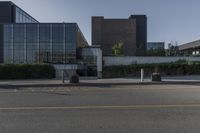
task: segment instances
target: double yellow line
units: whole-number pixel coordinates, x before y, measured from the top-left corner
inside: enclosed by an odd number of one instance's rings
[[[122,105],[100,106],[70,106],[54,107],[0,107],[0,111],[6,110],[10,111],[15,110],[115,110],[120,109],[118,110],[123,109],[121,110],[130,109],[149,109],[162,108],[160,109],[165,108],[187,108],[196,107],[200,107],[200,104],[180,104],[172,105],[168,104],[170,105]]]

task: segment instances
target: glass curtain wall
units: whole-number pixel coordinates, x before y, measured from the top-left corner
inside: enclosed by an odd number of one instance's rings
[[[39,45],[38,38],[38,32],[39,30],[38,25],[33,24],[29,24],[27,25],[26,26],[26,59],[27,63],[34,63],[32,62],[36,63],[38,60],[38,43]]]
[[[38,50],[39,54],[39,62],[42,63],[48,63],[52,62],[52,58],[50,57],[52,57],[51,46],[51,24],[40,24],[39,29],[39,52]]]
[[[26,62],[26,58],[25,58],[26,56],[25,53],[26,55],[25,51],[26,53],[25,42],[26,37],[25,34],[26,36],[25,31],[26,33],[25,29],[25,25],[17,24],[16,23],[13,27],[13,63],[19,63],[19,64],[24,63]]]
[[[64,38],[65,40],[64,32],[65,34],[64,29],[65,31],[64,26],[65,25],[55,24],[53,25],[52,26],[52,59],[53,63],[62,63],[60,64],[64,63],[64,58],[65,52],[64,47],[65,49],[64,45],[65,47],[65,42]]]
[[[75,63],[76,59],[76,55],[77,41],[77,25],[75,24],[68,24],[67,26],[66,24],[65,30],[66,28],[65,32],[66,36],[65,35],[66,39],[65,37],[66,44],[65,49],[65,62],[68,63]]]
[[[100,49],[101,48],[91,48],[87,47],[89,48],[82,48],[81,52],[82,54],[82,59],[85,65],[86,63],[87,65],[87,76],[97,76],[97,59],[99,55]]]
[[[82,56],[84,63],[85,63],[91,66],[96,66],[97,62],[97,58],[99,50],[99,48],[83,48],[82,51]]]
[[[4,63],[8,64],[13,63],[13,26],[11,25],[5,25],[4,28]]]
[[[15,21],[17,23],[38,23],[35,19],[19,8],[17,7],[15,7],[15,18],[16,16]]]
[[[4,25],[4,63],[13,63],[17,64],[26,63],[48,63],[59,64],[72,63],[76,63],[76,52],[77,44],[76,46],[77,40],[76,42],[77,36],[77,25],[72,23],[73,24],[63,24],[65,23],[57,24],[52,24],[46,23],[40,24],[31,23],[27,24],[8,24]]]

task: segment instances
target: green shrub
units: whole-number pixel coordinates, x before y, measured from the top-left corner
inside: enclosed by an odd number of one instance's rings
[[[47,79],[54,78],[55,76],[55,71],[53,66],[46,64],[4,64],[0,65],[0,79],[4,79],[2,80],[9,79]]]
[[[103,70],[103,76],[104,78],[121,77],[139,76],[140,76],[140,72],[141,68],[143,68],[146,76],[150,76],[153,72],[157,71],[161,73],[163,75],[195,75],[200,74],[200,62],[189,62],[179,61],[181,62],[170,63],[152,64],[136,64],[125,66],[112,66],[104,67]]]

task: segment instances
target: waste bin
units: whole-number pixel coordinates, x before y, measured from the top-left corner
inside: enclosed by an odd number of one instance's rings
[[[70,79],[70,83],[79,83],[79,75],[75,74],[71,76]]]
[[[153,73],[151,76],[152,81],[157,81],[161,82],[162,81],[161,76],[161,74],[159,73]]]

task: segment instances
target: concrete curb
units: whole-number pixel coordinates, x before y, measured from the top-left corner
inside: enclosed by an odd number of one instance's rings
[[[85,83],[71,84],[67,83],[63,84],[59,83],[61,84],[15,84],[11,85],[7,84],[0,85],[0,88],[4,88],[9,89],[17,88],[34,87],[79,87],[83,86],[88,87],[86,86],[91,87],[109,87],[113,86],[130,85],[200,85],[200,81],[165,81],[161,82],[142,82],[126,83]]]

